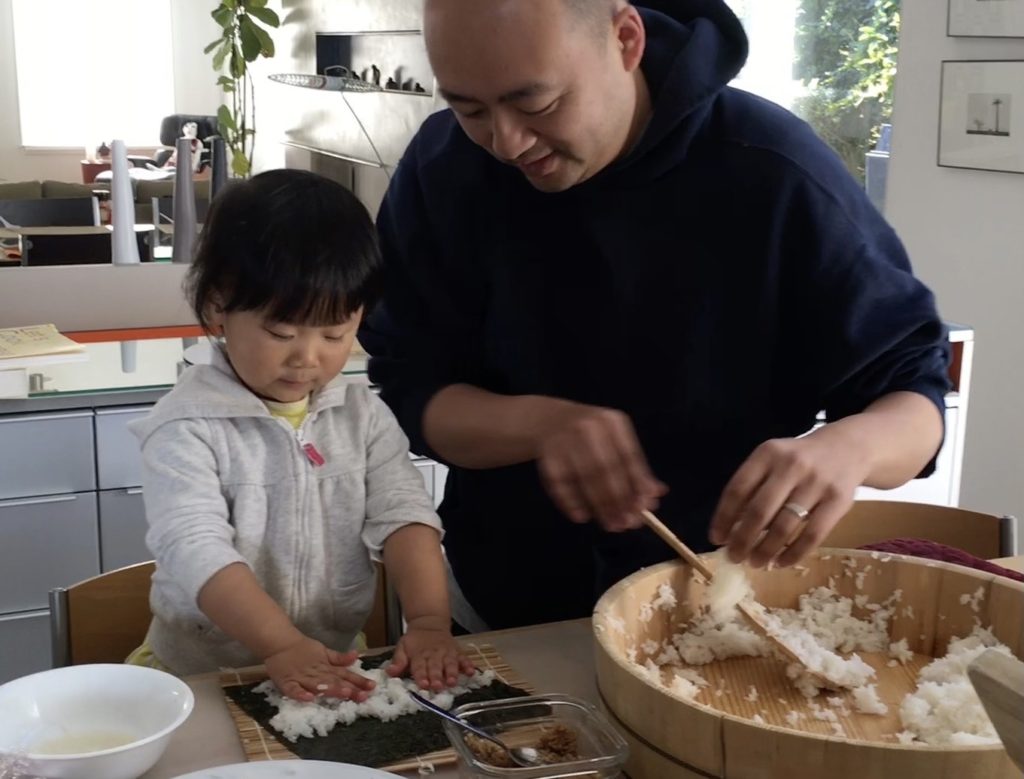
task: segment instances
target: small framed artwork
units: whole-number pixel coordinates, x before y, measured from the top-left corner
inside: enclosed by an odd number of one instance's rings
[[[1024,60],[1016,61],[943,61],[942,67],[938,154],[938,166],[1020,173],[1024,173]]]
[[[947,35],[954,37],[1024,37],[1024,0],[949,0],[947,28]]]

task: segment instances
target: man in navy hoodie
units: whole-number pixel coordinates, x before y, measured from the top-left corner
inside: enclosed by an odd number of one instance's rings
[[[802,121],[767,101],[726,86],[744,64],[748,44],[738,21],[721,0],[648,0],[641,9],[619,0],[426,0],[424,37],[440,91],[452,108],[429,117],[412,140],[382,205],[378,223],[387,267],[387,294],[359,336],[371,355],[370,372],[417,450],[451,466],[441,513],[454,577],[481,619],[493,628],[584,616],[607,585],[638,568],[673,556],[671,550],[640,524],[639,510],[653,507],[668,525],[698,551],[726,543],[731,559],[792,564],[818,545],[849,507],[858,484],[890,488],[930,471],[941,440],[949,347],[931,294],[913,275],[899,240],[834,155]],[[804,437],[823,409],[829,423]]]

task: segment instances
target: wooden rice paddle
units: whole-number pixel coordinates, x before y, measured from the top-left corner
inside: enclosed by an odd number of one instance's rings
[[[1024,663],[990,648],[980,655],[968,666],[967,673],[1010,758],[1020,770],[1024,770]]]
[[[754,630],[773,645],[782,655],[792,662],[804,667],[807,674],[814,678],[820,686],[832,688],[841,686],[819,673],[807,668],[802,658],[782,640],[771,632],[766,624],[764,607],[755,601],[737,603],[737,608]],[[709,585],[713,578],[713,574],[700,558],[651,512],[644,509],[641,513],[646,524],[663,540],[693,569],[703,576]]]

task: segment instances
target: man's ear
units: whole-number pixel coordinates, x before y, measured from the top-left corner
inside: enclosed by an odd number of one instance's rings
[[[645,50],[646,40],[646,33],[642,18],[636,8],[630,3],[615,12],[613,19],[613,26],[615,38],[622,59],[623,65],[627,72],[632,72],[639,68]]]

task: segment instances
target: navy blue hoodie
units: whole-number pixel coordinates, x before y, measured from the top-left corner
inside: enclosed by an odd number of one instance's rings
[[[443,386],[462,381],[497,393],[549,395],[621,410],[631,417],[654,473],[671,488],[658,513],[691,546],[705,550],[708,521],[725,482],[760,442],[807,432],[821,409],[833,420],[860,411],[883,395],[902,389],[922,393],[943,409],[949,347],[930,292],[914,277],[899,240],[829,148],[802,122],[774,104],[726,86],[745,62],[746,40],[738,21],[720,0],[677,0],[660,4],[671,16],[643,8],[649,43],[641,65],[653,95],[653,118],[631,152],[586,182],[561,193],[543,193],[467,139],[449,110],[430,116],[410,144],[381,207],[379,227],[387,269],[387,295],[359,335],[371,355],[370,374],[418,451],[442,460],[423,440],[421,421],[426,401]],[[503,627],[586,615],[604,588],[639,567],[673,556],[667,546],[645,529],[619,535],[568,522],[545,495],[534,463],[488,470],[451,469],[441,510],[449,558],[466,597],[492,627]]]

